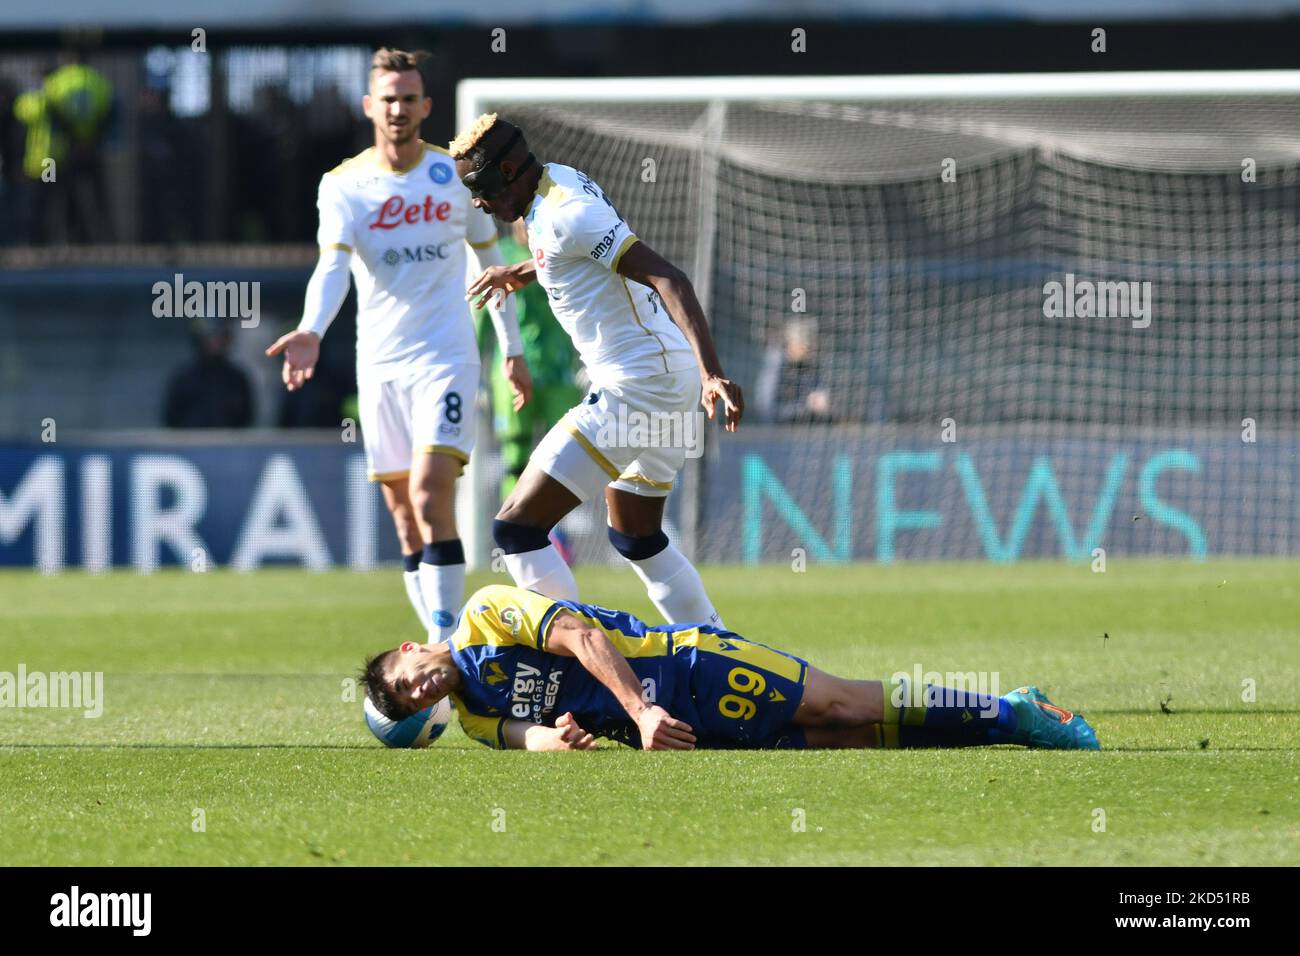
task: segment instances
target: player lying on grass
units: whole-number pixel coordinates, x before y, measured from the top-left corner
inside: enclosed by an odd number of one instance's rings
[[[1010,744],[1059,749],[1099,749],[1095,733],[1082,717],[1057,707],[1032,686],[1001,697],[935,687],[909,688],[906,681],[849,680],[823,672],[801,659],[718,628],[701,625],[649,626],[627,613],[566,600],[556,601],[517,586],[491,585],[473,593],[449,642],[424,645],[408,642],[368,660],[362,678],[372,705],[389,720],[422,720],[425,710],[450,694],[467,735],[491,747],[536,750],[590,750],[600,736],[645,749],[951,747]]]

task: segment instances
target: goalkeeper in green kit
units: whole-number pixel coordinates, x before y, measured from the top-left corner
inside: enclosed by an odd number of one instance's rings
[[[490,361],[494,434],[499,442],[505,466],[501,487],[501,500],[506,500],[526,466],[530,455],[537,442],[583,395],[575,381],[575,354],[570,338],[551,313],[545,289],[538,283],[532,283],[515,293],[516,308],[525,356],[532,374],[533,388],[531,400],[519,410],[515,411],[510,384],[495,362]],[[510,233],[500,241],[501,253],[507,265],[531,259],[524,222],[520,219],[511,224]],[[474,314],[480,342],[490,349],[496,347],[487,311],[479,308]],[[569,561],[568,548],[564,540],[556,540],[557,549]],[[558,528],[552,536],[558,538]]]

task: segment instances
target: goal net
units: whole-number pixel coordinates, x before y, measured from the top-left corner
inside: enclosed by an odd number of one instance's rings
[[[539,160],[573,165],[593,176],[639,236],[692,276],[727,370],[745,389],[748,413],[738,435],[710,428],[704,457],[689,462],[669,505],[670,532],[698,562],[1065,558],[1097,561],[1108,555],[1288,555],[1300,552],[1300,326],[1297,322],[1300,189],[1300,72],[779,79],[467,80],[458,89],[458,119],[496,110],[523,128]],[[473,552],[484,561],[497,472],[487,430],[481,431]],[[603,503],[594,503],[567,523],[580,561],[609,562]]]

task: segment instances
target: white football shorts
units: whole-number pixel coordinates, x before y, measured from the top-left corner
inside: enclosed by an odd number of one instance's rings
[[[372,481],[384,481],[408,474],[415,455],[426,453],[445,453],[466,464],[474,447],[476,399],[481,367],[476,364],[444,364],[415,369],[403,376],[389,381],[369,381],[361,371],[358,376],[358,404],[369,475]]]
[[[593,387],[591,393],[553,426],[531,455],[530,461],[585,502],[601,493],[606,486],[649,497],[666,497],[687,457],[698,457],[702,449],[705,414],[700,404],[701,386],[698,368]]]

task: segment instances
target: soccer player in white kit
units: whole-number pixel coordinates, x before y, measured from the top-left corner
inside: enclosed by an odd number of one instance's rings
[[[417,65],[429,54],[382,49],[375,54],[364,108],[375,129],[375,145],[323,176],[318,192],[320,260],[308,284],[300,326],[267,349],[268,356],[284,355],[282,378],[291,392],[312,377],[322,337],[347,295],[350,273],[358,291],[357,364],[359,411],[370,478],[380,483],[402,547],[407,595],[433,641],[451,634],[464,595],[465,558],[454,520],[454,487],[474,446],[475,402],[480,372],[474,328],[464,293],[467,244],[481,269],[502,263],[494,221],[471,204],[471,195],[456,176],[450,154],[419,139],[419,125],[432,108]],[[531,384],[512,303],[490,308],[517,410],[529,397]]]
[[[576,580],[546,535],[573,508],[603,491],[608,506],[610,543],[630,562],[666,621],[722,624],[697,572],[661,530],[666,498],[686,456],[686,447],[655,431],[655,423],[680,421],[704,408],[713,419],[717,402],[723,402],[727,431],[736,431],[743,412],[742,389],[724,375],[698,299],[686,275],[637,238],[598,186],[581,171],[557,163],[538,164],[517,126],[488,113],[477,120],[449,146],[460,177],[474,195],[474,204],[506,222],[524,217],[532,259],[516,265],[488,267],[469,287],[471,298],[513,291],[535,280],[547,291],[553,313],[572,338],[592,380],[592,392],[545,436],[494,523],[494,536],[515,583],[555,599],[577,600]],[[646,424],[638,435],[624,423]]]

